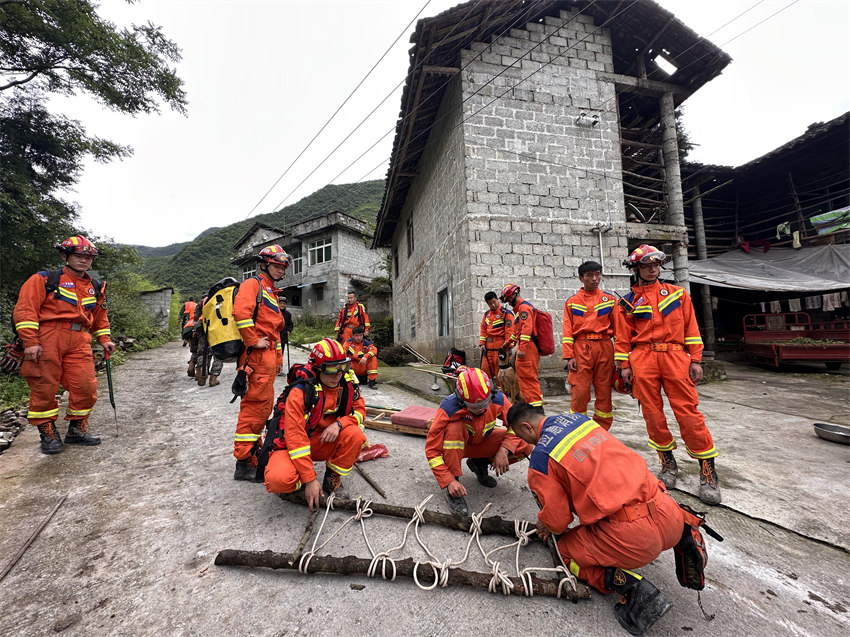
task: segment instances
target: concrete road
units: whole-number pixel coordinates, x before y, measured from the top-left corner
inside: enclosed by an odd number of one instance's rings
[[[6,564],[64,495],[67,499],[0,585],[0,633],[4,635],[311,635],[625,635],[610,611],[615,599],[597,594],[575,604],[554,598],[502,596],[460,587],[423,591],[410,580],[387,582],[359,576],[303,575],[293,572],[215,566],[212,561],[221,549],[294,551],[309,517],[306,508],[280,501],[259,485],[233,481],[232,439],[238,404],[229,404],[233,366],[226,366],[219,388],[200,388],[185,375],[187,351],[176,343],[136,355],[114,372],[120,426],[117,436],[103,381],[91,428],[105,438],[98,448],[70,448],[53,458],[39,454],[36,430],[28,429],[0,459],[0,568]],[[709,512],[709,523],[727,539],[721,544],[708,539],[710,557],[701,605],[716,618],[706,622],[698,606],[696,592],[681,588],[675,578],[671,551],[640,571],[672,599],[674,607],[649,634],[776,635],[850,635],[850,517],[847,488],[850,471],[850,448],[815,438],[811,422],[848,423],[848,375],[786,374],[730,366],[729,381],[701,387],[702,405],[721,456],[717,461],[725,503]],[[369,431],[369,440],[386,444],[391,456],[363,465],[397,505],[414,506],[433,493],[428,509],[448,511],[423,456],[424,438]],[[536,508],[518,464],[490,490],[465,477],[473,511],[493,503],[487,514],[533,521]],[[655,466],[634,400],[618,397],[613,431]],[[426,524],[419,534],[428,549],[441,559],[461,560],[469,536]],[[368,539],[375,552],[400,545],[407,522],[374,515],[364,522]],[[322,553],[370,557],[359,523],[350,523]],[[424,403],[420,395],[382,383],[377,391],[364,390],[369,404],[398,407]],[[684,474],[676,498],[693,504],[698,480],[695,463],[678,452]],[[354,471],[344,484],[348,495],[382,500]],[[523,549],[523,565],[552,566],[549,554],[536,542]],[[323,538],[351,516],[346,511],[330,512]],[[474,543],[465,570],[488,571]],[[427,559],[411,531],[403,555]],[[510,538],[482,537],[485,551],[511,542]],[[569,409],[564,398],[550,400],[547,413]],[[511,568],[515,559],[509,549],[499,559]],[[404,374],[392,374],[404,385]]]

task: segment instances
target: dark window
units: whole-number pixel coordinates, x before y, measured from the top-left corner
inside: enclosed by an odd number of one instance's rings
[[[410,257],[414,250],[414,239],[412,219],[408,217],[406,229],[407,239],[407,256]]]
[[[450,330],[450,324],[449,297],[447,289],[442,289],[438,294],[437,304],[438,310],[438,323],[437,328],[439,337],[449,336]]]

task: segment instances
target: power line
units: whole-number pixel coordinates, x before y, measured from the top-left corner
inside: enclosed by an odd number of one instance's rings
[[[246,216],[245,219],[251,216],[260,204],[285,176],[294,165],[310,147],[346,104],[400,39],[407,31],[407,30],[425,9],[430,4],[431,0],[426,0],[425,4],[401,32],[373,66],[320,129],[280,176],[260,199]]]

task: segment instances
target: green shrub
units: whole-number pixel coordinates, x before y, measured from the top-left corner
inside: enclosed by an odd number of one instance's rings
[[[394,330],[393,317],[390,315],[372,323],[369,338],[379,350],[379,352],[383,349],[391,347],[394,342]]]
[[[327,337],[335,337],[334,325],[334,321],[327,317],[315,314],[309,311],[304,311],[300,317],[294,320],[294,329],[290,336],[290,343],[294,345],[302,345],[306,343],[312,343]]]
[[[124,270],[116,273],[108,282],[107,297],[107,308],[113,340],[120,337],[131,337],[137,340],[137,345],[133,347],[143,349],[161,344],[167,340],[168,336],[164,333],[155,319],[149,312],[139,295],[143,291],[151,288],[151,284],[139,275],[128,271]]]
[[[0,411],[16,408],[28,400],[29,392],[29,388],[24,378],[17,375],[0,374]]]

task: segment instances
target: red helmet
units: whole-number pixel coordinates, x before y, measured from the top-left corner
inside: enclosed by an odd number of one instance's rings
[[[500,300],[508,302],[513,298],[515,294],[519,293],[520,289],[517,285],[510,283],[504,286],[501,291]]]
[[[643,244],[632,252],[624,263],[625,267],[636,268],[643,264],[656,263],[663,264],[667,257],[664,252],[653,246],[647,244]]]
[[[284,266],[285,268],[291,265],[292,260],[291,256],[286,253],[281,246],[275,244],[264,248],[260,252],[255,258],[258,261],[280,265]]]
[[[619,393],[631,395],[632,393],[632,383],[626,383],[623,378],[620,370],[615,368],[614,373],[612,377],[612,388]]]
[[[350,359],[346,354],[341,344],[333,338],[326,338],[314,344],[307,361],[312,365],[321,368],[324,372],[328,366],[332,367],[337,366],[341,368],[348,366],[350,363]]]
[[[80,235],[76,235],[65,240],[60,244],[56,246],[58,250],[67,254],[78,254],[92,256],[97,256],[99,252],[94,244],[84,237]]]
[[[456,394],[459,399],[464,402],[467,408],[474,413],[481,413],[491,404],[493,392],[492,382],[487,374],[483,371],[477,368],[466,367],[460,372],[456,383]]]

